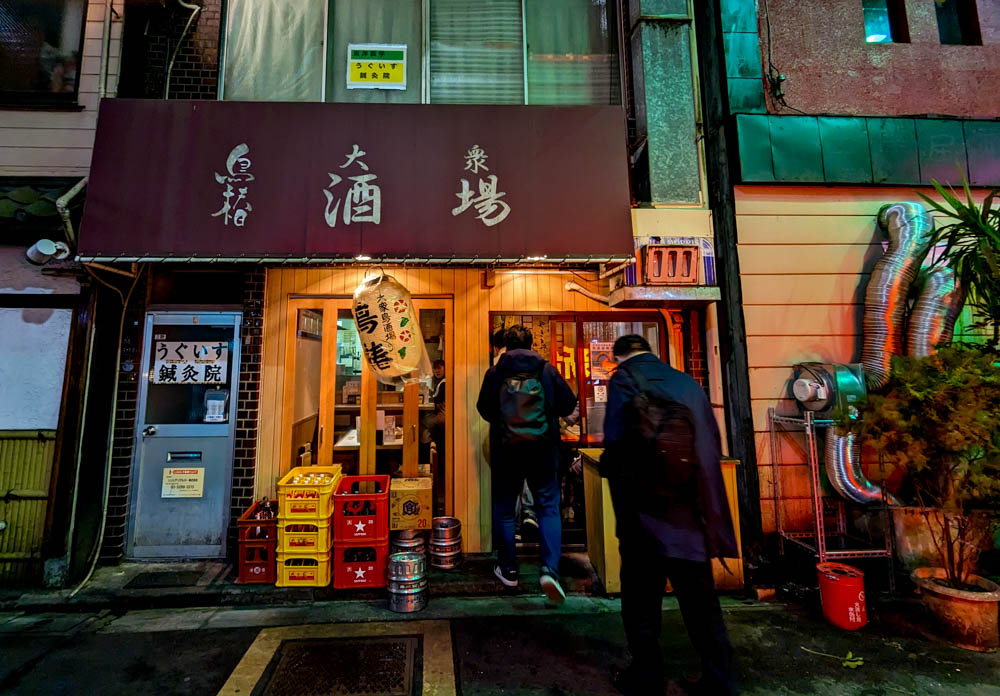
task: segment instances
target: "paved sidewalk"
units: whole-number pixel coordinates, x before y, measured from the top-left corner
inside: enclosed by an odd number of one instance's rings
[[[624,643],[617,600],[574,595],[559,609],[548,608],[540,595],[527,594],[508,597],[437,597],[424,611],[410,616],[391,613],[384,600],[316,602],[286,607],[213,607],[63,614],[0,613],[0,694],[152,694],[215,695],[227,684],[256,683],[281,642],[311,636],[422,635],[422,696],[507,694],[517,696],[607,696],[615,693],[608,680],[609,668],[623,659]],[[892,605],[871,613],[894,619],[853,633],[841,631],[801,608],[726,599],[723,606],[736,650],[744,694],[879,696],[892,694],[1000,696],[1000,656],[971,653],[919,637],[893,613],[912,618],[919,605]],[[664,599],[663,651],[671,673],[682,676],[696,667],[674,599]],[[862,666],[852,669],[842,665],[848,651],[864,659]],[[254,689],[222,692],[244,696]],[[453,668],[441,669],[449,657]]]

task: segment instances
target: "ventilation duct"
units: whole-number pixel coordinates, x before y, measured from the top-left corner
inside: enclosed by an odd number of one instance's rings
[[[886,386],[889,377],[891,357],[903,353],[904,318],[909,290],[919,271],[922,260],[928,249],[934,229],[933,219],[922,205],[910,201],[886,205],[879,211],[878,222],[888,235],[889,243],[887,251],[875,265],[866,291],[863,330],[864,339],[862,360],[869,389],[876,390]]]
[[[919,295],[910,315],[907,340],[907,354],[916,357],[923,357],[933,354],[939,345],[951,343],[955,324],[961,312],[965,299],[965,293],[953,269],[948,266],[938,265],[923,269],[920,273],[919,283],[921,287]]]

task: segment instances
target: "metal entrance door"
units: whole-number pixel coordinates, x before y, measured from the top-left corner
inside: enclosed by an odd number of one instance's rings
[[[130,558],[209,558],[224,557],[229,511],[240,353],[239,329],[242,314],[229,312],[179,313],[149,312],[146,318],[136,429],[126,556]]]

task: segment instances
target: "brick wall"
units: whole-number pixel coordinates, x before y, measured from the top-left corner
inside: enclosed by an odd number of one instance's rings
[[[691,376],[707,391],[709,385],[708,380],[708,373],[702,331],[703,323],[701,310],[692,309],[686,312],[684,325],[685,341],[685,371]]]
[[[114,561],[121,558],[124,551],[129,491],[134,444],[134,431],[138,393],[138,380],[141,367],[141,352],[144,311],[145,284],[141,284],[134,292],[127,311],[122,337],[122,352],[117,395],[107,519],[100,555],[101,561]],[[109,316],[115,314],[116,307],[108,311]],[[116,330],[116,326],[107,330]]]
[[[141,5],[130,8],[125,17],[125,41],[123,49],[123,78],[118,96],[156,99],[163,97],[167,69],[191,12],[174,3],[169,3],[166,7],[155,5]],[[176,57],[171,75],[169,99],[215,99],[217,94],[222,8],[222,0],[196,0],[203,8],[185,36]]]
[[[261,269],[247,272],[244,277],[244,287],[241,360],[239,393],[236,406],[236,435],[234,459],[233,484],[231,495],[231,514],[228,546],[231,557],[236,547],[236,533],[235,520],[253,503],[258,419],[258,410],[263,337],[262,318],[265,278],[265,271]]]

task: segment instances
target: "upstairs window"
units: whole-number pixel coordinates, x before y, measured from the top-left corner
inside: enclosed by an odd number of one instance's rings
[[[910,43],[909,35],[904,3],[903,0],[862,0],[862,6],[864,21],[865,39],[866,43]]]
[[[229,0],[227,4],[223,99],[244,100],[482,104],[621,104],[616,10],[620,3],[609,0],[295,0]]]
[[[85,25],[87,0],[1,0],[0,5],[0,104],[20,106],[76,104],[79,85],[81,50]]]
[[[936,13],[939,36],[941,44],[952,45],[982,45],[982,39],[979,24],[977,9],[975,0],[934,0]]]

